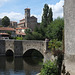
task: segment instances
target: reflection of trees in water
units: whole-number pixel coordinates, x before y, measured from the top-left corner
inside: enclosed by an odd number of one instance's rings
[[[24,61],[28,64],[34,66],[38,65],[40,62],[43,62],[42,58],[30,57],[24,57]]]
[[[23,59],[22,57],[14,58],[14,59],[10,57],[5,58],[7,57],[3,57],[1,58],[0,56],[0,61],[1,59],[0,64],[0,70],[3,70],[4,74],[6,70],[7,74],[11,69],[14,74],[16,73],[20,73],[18,74],[20,75],[23,71],[24,75],[26,74],[27,75],[32,75],[33,72],[33,75],[35,75],[35,73],[38,73],[40,71],[41,67],[42,66],[38,65],[39,59],[35,58],[27,58]],[[11,72],[10,73],[11,75]]]

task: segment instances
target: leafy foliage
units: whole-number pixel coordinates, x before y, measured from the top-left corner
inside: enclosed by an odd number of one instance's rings
[[[48,20],[48,24],[50,24],[53,20],[53,15],[52,8],[50,8],[49,11]]]
[[[51,51],[60,50],[62,50],[62,42],[57,40],[58,39],[52,39],[54,40],[50,40],[48,46],[49,44],[48,48],[49,47]]]
[[[49,45],[49,47],[52,52],[54,56],[57,56],[57,62],[56,63],[58,67],[57,66],[58,70],[58,75],[61,75],[61,69],[63,58],[64,54],[62,50],[63,50],[62,47],[62,42],[57,40],[58,39],[52,39],[54,40],[50,40]]]
[[[58,71],[57,66],[55,61],[51,62],[53,61],[46,61],[48,62],[44,63],[43,68],[42,67],[40,75],[58,75]]]
[[[50,23],[47,28],[46,37],[47,37],[51,39],[55,39],[62,40],[62,37],[63,33],[62,32],[64,28],[64,19],[59,17],[56,19],[52,22],[51,21],[51,25]]]
[[[10,20],[6,15],[3,19],[2,17],[2,24],[5,28],[6,27],[10,25]]]
[[[27,40],[33,40],[33,38],[32,33],[30,29],[26,29],[25,31],[26,35],[24,39]]]
[[[45,3],[43,10],[42,20],[42,24],[44,27],[48,27],[47,26],[48,22],[47,24],[48,20],[48,16],[49,6],[46,4]]]
[[[43,37],[42,36],[40,33],[36,32],[32,32],[32,33],[34,40],[39,40]]]
[[[42,26],[47,27],[48,23],[49,25],[53,20],[53,15],[52,8],[49,9],[49,8],[48,4],[45,4],[43,10],[42,21],[41,25],[44,25]]]
[[[16,40],[23,40],[23,37],[16,37]]]

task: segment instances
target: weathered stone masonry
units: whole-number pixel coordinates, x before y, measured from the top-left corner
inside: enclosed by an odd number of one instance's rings
[[[64,20],[65,24],[64,29],[64,34],[65,38],[64,36],[65,40],[65,56],[64,61],[66,72],[68,71],[70,74],[71,75],[75,75],[75,0],[64,0]]]
[[[43,41],[31,40],[24,40],[22,41],[18,40],[20,41],[16,40],[0,40],[0,55],[6,55],[4,54],[8,51],[6,50],[12,50],[12,51],[14,54],[14,56],[23,56],[23,55],[27,50],[31,49],[35,49],[38,50],[44,57],[46,50],[47,52],[48,47],[47,49],[48,45],[47,43],[49,43],[47,41]]]

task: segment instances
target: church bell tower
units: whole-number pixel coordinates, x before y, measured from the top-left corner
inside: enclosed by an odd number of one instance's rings
[[[28,27],[30,24],[30,8],[26,8],[25,11],[25,27]]]

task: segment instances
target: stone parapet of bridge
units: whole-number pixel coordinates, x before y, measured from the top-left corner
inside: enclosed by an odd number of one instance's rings
[[[46,52],[48,48],[48,41],[47,40],[43,41],[39,40],[0,40],[0,55],[5,55],[8,50],[11,50],[14,54],[14,56],[23,56],[23,54],[27,51],[31,49],[34,49],[38,51],[44,56],[44,55]]]

